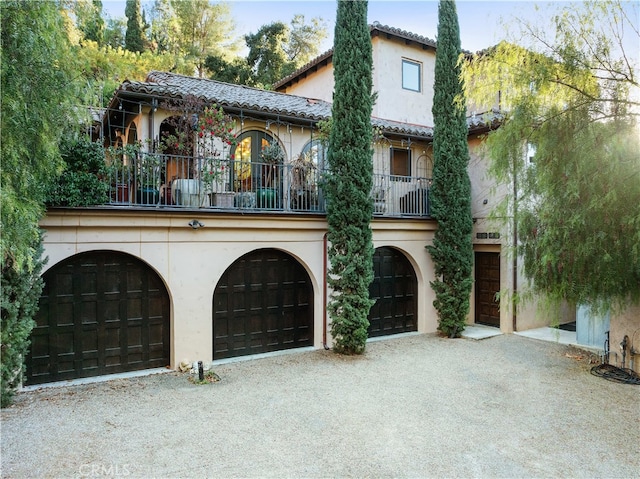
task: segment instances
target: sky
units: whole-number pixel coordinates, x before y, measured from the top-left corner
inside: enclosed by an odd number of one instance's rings
[[[490,1],[480,0],[458,0],[456,3],[460,28],[461,45],[463,49],[474,52],[494,45],[506,37],[506,26],[510,25],[515,30],[514,20],[517,16],[531,21],[537,18],[548,18],[560,8],[567,5],[568,1],[558,0],[523,1],[505,0]],[[307,21],[315,17],[322,17],[326,22],[329,36],[321,46],[320,51],[324,52],[332,47],[335,23],[336,5],[335,0],[229,0],[232,16],[236,24],[236,36],[242,39],[246,33],[254,33],[263,25],[278,21],[289,23],[295,14],[303,14]],[[435,40],[437,33],[437,0],[370,0],[368,7],[368,23],[377,21],[384,25],[408,31]],[[103,0],[103,6],[106,13],[112,17],[124,17],[125,0]],[[151,9],[152,0],[142,0],[143,9]],[[633,0],[628,5],[635,4],[635,14],[637,19],[640,2]],[[640,47],[636,45],[636,55]]]
[[[329,36],[319,50],[324,51],[332,47],[333,31],[335,24],[336,4],[335,0],[292,0],[278,1],[232,0],[227,2],[231,5],[232,15],[236,23],[236,35],[241,38],[248,33],[254,33],[263,25],[276,21],[290,22],[295,14],[303,14],[306,20],[316,17],[322,17],[326,22]],[[536,1],[492,1],[472,0],[457,2],[462,48],[471,51],[477,51],[496,44],[504,35],[504,29],[501,25],[501,19],[507,21],[515,15],[530,15],[534,13]],[[408,1],[382,0],[369,0],[368,17],[369,24],[377,21],[382,24],[421,35],[435,40],[437,31],[437,8],[438,4],[436,0],[412,0]],[[113,18],[124,17],[125,0],[103,0],[104,11]],[[150,9],[153,2],[148,0],[142,0],[143,9]],[[556,6],[563,3],[555,1]],[[541,6],[549,2],[540,2]]]

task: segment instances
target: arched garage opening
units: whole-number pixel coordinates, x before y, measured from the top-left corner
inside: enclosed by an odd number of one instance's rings
[[[213,299],[213,360],[295,348],[313,345],[313,287],[307,272],[295,258],[284,252],[272,249],[261,249],[244,255],[232,264],[224,273],[215,289]]]
[[[142,261],[128,254],[110,251],[96,251],[78,254],[54,266],[43,275],[45,285],[40,300],[35,327],[31,336],[31,347],[26,359],[27,371],[26,384],[36,384],[168,366],[170,359],[170,306],[168,293],[158,274]]]
[[[417,331],[417,278],[414,270],[408,259],[398,250],[388,247],[381,247],[376,249],[373,257],[374,273],[374,279],[370,286],[370,298],[375,300],[368,317],[370,324],[368,332],[369,337],[383,336],[413,331]]]

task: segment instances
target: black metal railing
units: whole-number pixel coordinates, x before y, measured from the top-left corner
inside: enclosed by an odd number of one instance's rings
[[[311,163],[298,162],[278,164],[214,158],[199,158],[138,152],[127,157],[119,158],[110,165],[110,205],[129,206],[146,206],[174,208],[207,208],[227,211],[290,212],[325,213],[325,200],[321,186],[324,172]],[[429,216],[428,194],[430,179],[382,174],[374,174],[372,193],[374,204],[374,216],[413,216],[424,217]]]

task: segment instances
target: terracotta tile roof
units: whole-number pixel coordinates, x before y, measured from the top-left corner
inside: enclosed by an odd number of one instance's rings
[[[386,25],[382,25],[378,22],[374,22],[370,27],[372,36],[380,33],[384,33],[401,39],[413,41],[427,47],[430,47],[435,50],[437,45],[436,41],[420,35],[397,28]]]
[[[206,79],[186,76],[167,72],[151,71],[144,82],[132,81],[125,81],[120,87],[118,92],[140,93],[165,98],[182,98],[188,95],[193,95],[207,102],[214,103],[227,108],[247,110],[262,112],[285,116],[291,116],[302,119],[321,120],[326,118],[331,109],[331,105],[324,101],[232,84]]]
[[[303,120],[310,120],[314,122],[330,118],[332,105],[326,101],[259,89],[245,86],[225,83],[213,80],[191,77],[168,72],[152,71],[144,82],[126,80],[116,92],[116,96],[153,96],[161,98],[182,98],[188,95],[193,95],[207,102],[215,103],[227,109],[243,110],[247,112],[259,112],[271,115],[278,115]],[[387,133],[412,136],[427,139],[432,138],[432,128],[425,126],[405,123],[377,118],[372,118],[372,124]]]
[[[492,109],[481,113],[475,113],[468,117],[467,118],[467,124],[470,131],[477,131],[497,128],[505,119],[503,113],[496,109]]]

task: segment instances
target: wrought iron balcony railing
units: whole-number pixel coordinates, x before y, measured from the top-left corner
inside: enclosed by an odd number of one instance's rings
[[[110,167],[110,204],[122,206],[147,206],[173,208],[206,208],[229,211],[325,213],[325,200],[321,186],[324,172],[309,162],[299,162],[275,164],[214,158],[200,158],[144,153],[137,153],[128,157],[118,158]],[[388,216],[395,217],[408,216],[429,217],[428,195],[430,179],[384,174],[374,174],[371,196],[374,202],[374,216]]]

